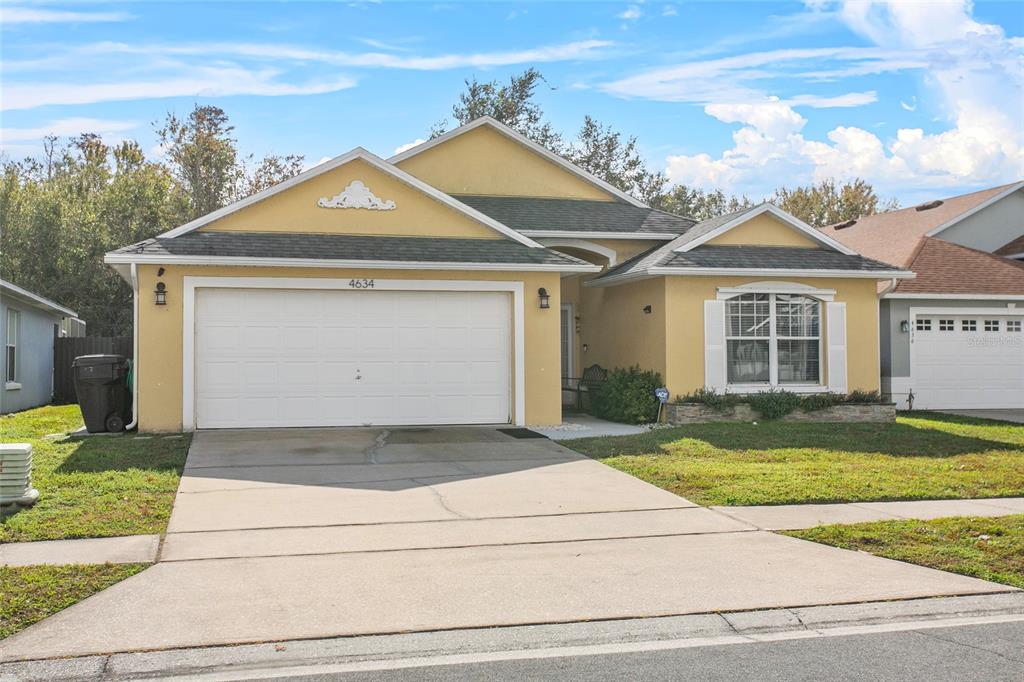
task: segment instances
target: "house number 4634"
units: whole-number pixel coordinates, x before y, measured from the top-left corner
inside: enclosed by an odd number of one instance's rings
[[[361,289],[365,289],[374,288],[374,279],[353,279],[348,282],[350,288]]]

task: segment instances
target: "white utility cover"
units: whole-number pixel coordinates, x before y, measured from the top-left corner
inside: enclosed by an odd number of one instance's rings
[[[1024,408],[1024,332],[1010,331],[1009,321],[1022,321],[1021,315],[1009,316],[994,312],[990,315],[918,314],[912,324],[911,363],[911,387],[915,395],[914,409]],[[918,329],[918,323],[928,321],[929,329]],[[986,320],[991,330],[986,331]]]
[[[266,289],[202,289],[196,290],[195,323],[195,391],[196,427],[207,428],[501,423],[510,422],[511,366],[511,294],[500,292]]]

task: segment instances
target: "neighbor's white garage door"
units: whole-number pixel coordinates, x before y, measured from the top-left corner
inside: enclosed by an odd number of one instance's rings
[[[197,289],[195,312],[195,407],[197,428],[494,423],[510,422],[511,326],[510,294],[493,292],[371,291],[244,289]]]
[[[911,350],[911,385],[915,395],[914,407],[923,409],[1020,408],[1024,405],[1024,317],[994,314],[982,315],[918,314],[913,322]]]

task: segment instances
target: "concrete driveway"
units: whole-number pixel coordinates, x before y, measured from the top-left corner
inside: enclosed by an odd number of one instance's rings
[[[654,487],[544,439],[518,439],[492,428],[324,429],[200,432],[194,437],[159,564],[0,643],[0,661],[206,645],[459,628],[625,618],[1009,591],[1000,585],[766,533]]]

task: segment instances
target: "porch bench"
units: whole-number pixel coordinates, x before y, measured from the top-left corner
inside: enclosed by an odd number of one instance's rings
[[[563,377],[562,382],[562,390],[568,392],[574,393],[576,409],[580,410],[584,410],[584,395],[596,390],[607,379],[608,371],[599,365],[595,364],[584,369],[582,376],[577,378],[571,377]]]

